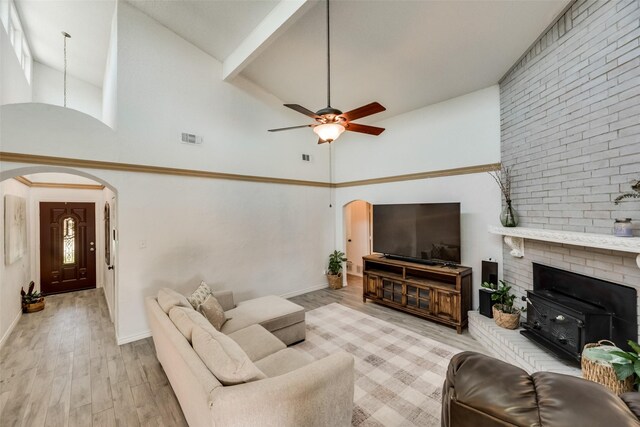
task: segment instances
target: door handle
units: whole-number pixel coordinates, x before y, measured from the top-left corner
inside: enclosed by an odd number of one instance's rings
[[[108,270],[114,270],[114,265],[109,265],[108,268]]]

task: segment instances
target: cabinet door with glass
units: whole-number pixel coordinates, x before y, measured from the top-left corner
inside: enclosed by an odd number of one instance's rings
[[[393,302],[397,304],[404,304],[404,300],[403,283],[399,282],[386,278],[381,278],[382,298],[388,301]]]
[[[423,311],[425,310],[429,311],[431,306],[431,292],[429,289],[425,289],[408,284],[406,286],[406,307],[414,309],[419,309]]]

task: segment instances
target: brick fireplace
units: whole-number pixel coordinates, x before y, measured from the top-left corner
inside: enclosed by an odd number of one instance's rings
[[[636,0],[605,1],[579,0],[572,2],[565,12],[533,45],[500,81],[501,115],[501,163],[512,170],[512,200],[521,218],[519,227],[541,230],[611,235],[615,218],[633,218],[635,236],[640,236],[640,201],[630,201],[615,205],[612,201],[621,193],[629,191],[631,182],[640,178],[640,55],[637,47],[640,36],[640,3]],[[520,297],[533,288],[533,262],[640,289],[640,267],[637,262],[637,252],[614,249],[524,238],[524,256],[511,256],[512,246],[505,243],[503,250],[503,278],[514,285],[514,291]],[[540,354],[529,357],[536,350],[514,350],[523,363],[533,362]],[[492,326],[476,316],[470,319],[470,331],[481,325]],[[492,337],[505,335],[501,330]]]

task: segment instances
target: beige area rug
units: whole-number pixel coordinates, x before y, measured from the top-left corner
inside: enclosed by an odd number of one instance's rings
[[[353,426],[440,426],[441,396],[444,379],[450,358],[461,350],[455,348],[341,305],[334,303],[306,313],[307,330],[306,341],[294,347],[307,353],[317,360],[343,349],[355,357],[355,381]]]

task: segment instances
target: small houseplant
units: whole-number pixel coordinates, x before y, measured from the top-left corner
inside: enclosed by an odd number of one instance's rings
[[[28,288],[28,292],[25,292],[23,288],[21,289],[22,303],[22,309],[23,313],[30,313],[40,311],[44,309],[45,303],[44,298],[40,292],[34,292],[35,283],[31,281]]]
[[[520,315],[522,310],[514,306],[515,295],[510,293],[511,287],[508,283],[500,279],[499,284],[492,294],[492,300],[496,302],[492,309],[495,322],[498,326],[509,329],[516,329],[519,325]]]
[[[328,266],[327,275],[329,286],[333,289],[338,289],[342,288],[342,274],[343,264],[347,259],[344,253],[335,249],[334,252],[329,255],[329,262]]]
[[[617,351],[611,351],[611,354],[618,356],[626,360],[626,363],[612,361],[611,364],[615,372],[617,377],[621,381],[625,381],[630,375],[633,379],[634,385],[637,389],[640,384],[640,344],[629,339],[628,344],[633,350],[628,352],[623,350]]]
[[[503,167],[499,172],[497,171],[489,172],[498,185],[505,199],[506,205],[500,215],[500,222],[505,227],[517,227],[519,218],[516,211],[512,205],[511,193],[512,177],[511,170],[507,167]]]
[[[614,226],[613,230],[615,236],[622,237],[633,237],[633,227],[631,223],[632,218],[616,218],[614,222]],[[614,199],[614,204],[618,205],[622,202],[628,199],[640,199],[640,180],[635,180],[631,182],[631,191],[626,193],[621,194]]]

